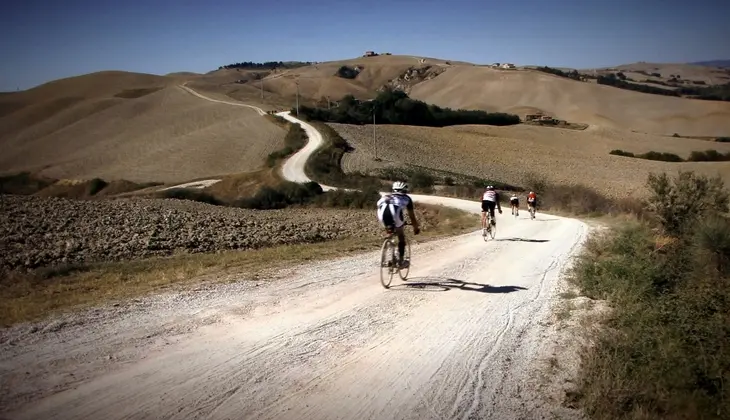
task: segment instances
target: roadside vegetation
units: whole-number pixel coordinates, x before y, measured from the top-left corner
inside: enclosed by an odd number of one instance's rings
[[[305,164],[305,172],[307,176],[322,184],[339,187],[358,189],[372,187],[378,187],[382,185],[380,178],[357,173],[345,173],[342,169],[341,161],[344,155],[352,150],[351,146],[333,129],[327,125],[316,121],[309,122],[321,133],[324,143],[321,147],[312,154]]]
[[[303,148],[307,143],[308,139],[306,133],[299,123],[289,123],[288,131],[284,139],[285,144],[283,148],[273,152],[268,155],[266,161],[267,166],[271,168]],[[277,116],[273,116],[275,120],[277,118],[286,121],[282,118]]]
[[[478,110],[453,110],[449,108],[443,108],[420,101],[412,99],[403,91],[389,89],[382,92],[372,101],[359,101],[349,94],[340,100],[338,106],[331,109],[315,107],[301,106],[299,111],[300,115],[308,120],[349,124],[372,124],[374,115],[378,124],[393,124],[438,127],[442,127],[454,125],[473,124],[503,126],[519,124],[521,119],[516,115],[504,113],[489,113]]]
[[[652,151],[641,154],[636,154],[618,149],[610,151],[609,154],[614,155],[649,160],[669,162],[713,162],[730,161],[730,152],[725,153],[719,152],[716,150],[692,151],[687,159],[685,159],[673,153],[658,152]]]
[[[601,328],[588,333],[592,346],[583,350],[581,372],[577,389],[570,397],[572,403],[578,403],[592,419],[684,419],[695,418],[718,419],[730,417],[730,257],[730,221],[728,217],[728,192],[720,178],[709,178],[681,171],[675,179],[663,174],[649,176],[647,183],[650,192],[643,217],[620,225],[589,239],[573,270],[572,279],[586,297],[608,301],[613,309]]]

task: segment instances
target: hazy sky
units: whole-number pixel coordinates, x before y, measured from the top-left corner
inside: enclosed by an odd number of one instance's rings
[[[279,1],[183,0],[6,0],[0,13],[0,91],[24,89],[58,78],[111,69],[163,74],[176,71],[207,72],[225,64],[241,61],[326,61],[360,56],[366,50],[426,56],[479,63],[506,62],[584,68],[615,65],[639,61],[660,62],[682,62],[730,58],[730,0],[562,0],[544,1],[522,0],[447,0],[333,1],[283,0]]]

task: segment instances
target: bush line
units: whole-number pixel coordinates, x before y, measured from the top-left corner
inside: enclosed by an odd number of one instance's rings
[[[608,152],[612,155],[658,161],[673,162],[711,162],[730,161],[730,152],[724,153],[712,149],[703,151],[692,151],[687,159],[684,159],[677,155],[672,153],[658,152],[652,151],[641,154],[636,154],[618,149]],[[723,141],[718,139],[717,141]]]
[[[339,101],[338,105],[332,109],[315,107],[300,106],[299,114],[304,116],[309,120],[359,125],[373,123],[373,114],[378,124],[394,124],[439,127],[454,125],[473,124],[502,126],[520,124],[520,119],[517,115],[502,113],[489,113],[479,110],[453,110],[449,108],[443,108],[410,98],[404,91],[388,89],[382,92],[373,101],[360,101],[351,95],[347,95]]]

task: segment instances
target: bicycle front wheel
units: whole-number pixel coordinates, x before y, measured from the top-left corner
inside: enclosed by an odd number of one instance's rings
[[[389,238],[384,240],[381,249],[380,277],[382,286],[387,289],[390,287],[395,268],[394,249],[393,244]]]

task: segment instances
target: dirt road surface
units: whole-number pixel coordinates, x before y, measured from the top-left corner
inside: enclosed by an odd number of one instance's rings
[[[546,401],[537,380],[542,364],[552,350],[546,326],[565,271],[588,233],[588,226],[580,221],[540,213],[534,221],[524,211],[517,220],[506,211],[498,219],[497,239],[485,242],[479,232],[414,246],[409,281],[396,280],[388,291],[379,284],[379,251],[296,267],[251,278],[232,276],[227,284],[202,286],[193,291],[148,297],[32,325],[17,326],[0,332],[0,416],[12,419],[360,419],[424,419],[541,418],[553,415],[555,407]],[[479,203],[443,197],[415,196],[416,201],[440,203],[478,213]]]

